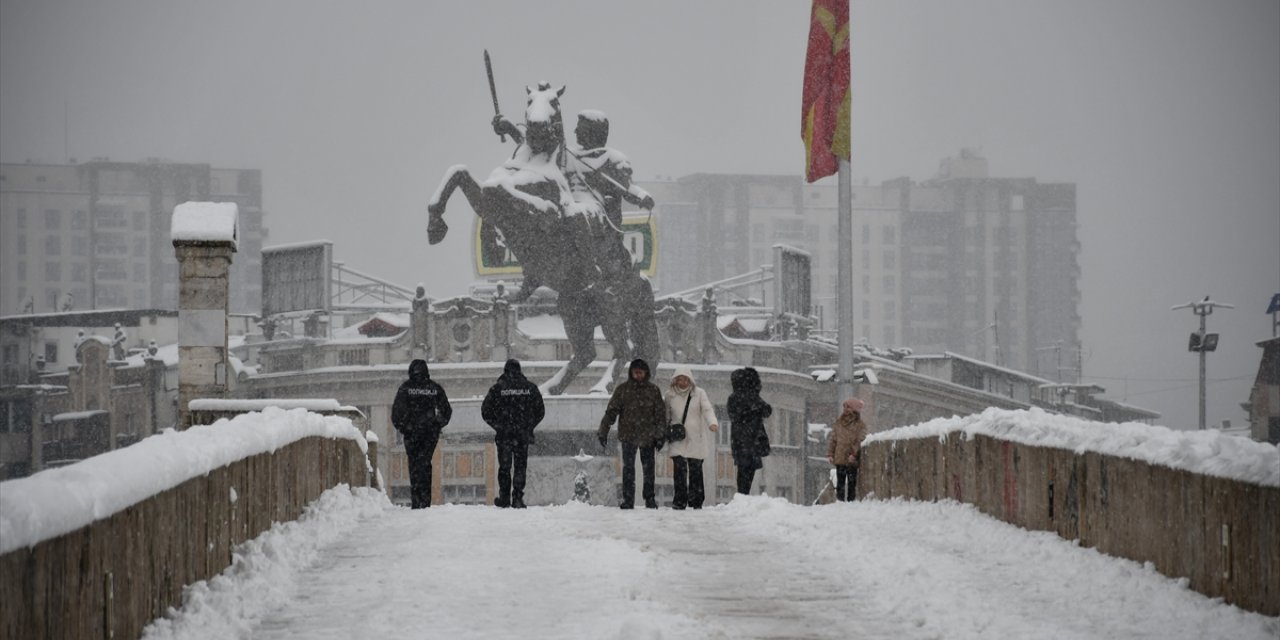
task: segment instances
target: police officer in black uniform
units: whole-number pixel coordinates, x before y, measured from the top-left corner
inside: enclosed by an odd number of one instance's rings
[[[498,458],[498,476],[499,494],[493,503],[499,507],[525,508],[523,497],[526,480],[526,473],[529,445],[534,442],[534,430],[544,417],[545,411],[542,396],[538,388],[523,375],[520,363],[513,358],[506,362],[503,373],[490,389],[483,402],[481,412],[483,420],[495,430],[495,442]]]
[[[398,388],[392,410],[392,425],[403,435],[408,461],[411,486],[411,505],[413,509],[430,507],[432,495],[432,457],[438,442],[441,431],[450,421],[452,410],[444,388],[430,379],[427,363],[421,359],[415,359],[409,366],[409,379]]]

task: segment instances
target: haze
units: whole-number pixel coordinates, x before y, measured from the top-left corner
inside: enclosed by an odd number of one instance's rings
[[[443,245],[427,247],[425,204],[447,166],[463,163],[484,175],[510,151],[488,129],[492,113],[480,51],[491,51],[504,114],[519,115],[525,86],[543,80],[566,85],[565,109],[603,109],[613,122],[612,144],[630,155],[641,180],[696,172],[800,174],[799,101],[809,2],[447,3],[188,2],[3,0],[0,4],[0,159],[4,162],[158,158],[262,170],[270,244],[325,238],[334,240],[337,259],[407,286],[424,281],[433,296],[461,294],[473,279],[467,234],[452,234]],[[859,181],[932,177],[939,160],[964,146],[982,148],[994,176],[1077,183],[1085,379],[1108,388],[1107,397],[1158,410],[1170,428],[1195,428],[1197,358],[1185,349],[1196,316],[1168,307],[1208,295],[1238,307],[1213,314],[1209,326],[1223,341],[1209,359],[1209,424],[1246,421],[1242,409],[1262,354],[1254,342],[1273,335],[1265,304],[1280,288],[1280,4],[1273,0],[971,1],[853,2],[853,172]]]

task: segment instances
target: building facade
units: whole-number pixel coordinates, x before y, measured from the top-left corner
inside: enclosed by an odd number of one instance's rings
[[[853,263],[854,335],[871,344],[908,346],[918,353],[956,352],[1062,382],[1076,382],[1080,331],[1075,184],[1043,184],[1032,178],[994,178],[988,175],[987,160],[970,150],[943,161],[936,177],[920,183],[907,178],[853,187]],[[798,176],[694,174],[675,180],[644,185],[658,201],[660,259],[656,281],[660,292],[670,293],[755,270],[772,261],[772,245],[782,243],[811,253],[814,312],[823,330],[835,331],[838,246],[835,184],[807,184]]]
[[[261,305],[261,248],[269,230],[264,225],[261,172],[257,170],[218,169],[206,164],[180,164],[157,161],[135,162],[94,161],[68,165],[0,164],[0,315],[105,309],[177,308],[177,265],[170,239],[171,215],[176,205],[190,200],[232,202],[239,206],[240,245],[231,274],[231,311],[256,314]]]

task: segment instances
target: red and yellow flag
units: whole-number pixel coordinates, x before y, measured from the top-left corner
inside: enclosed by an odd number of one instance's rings
[[[812,182],[837,172],[839,159],[850,159],[850,125],[851,115],[849,29],[849,0],[814,0],[805,66],[802,106],[802,137],[806,150],[806,180]]]

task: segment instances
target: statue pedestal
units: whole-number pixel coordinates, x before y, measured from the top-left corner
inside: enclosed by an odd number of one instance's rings
[[[616,426],[611,430],[608,451],[602,451],[598,441],[597,430],[611,396],[604,394],[544,396],[546,415],[535,432],[536,442],[530,448],[526,479],[525,502],[532,506],[573,502],[575,478],[580,470],[586,473],[592,504],[617,506],[619,445]],[[454,410],[452,420],[442,435],[442,440],[458,447],[484,446],[487,460],[495,460],[491,468],[486,468],[487,502],[491,504],[496,494],[496,454],[492,452],[494,431],[481,419],[480,410],[484,398],[464,398],[450,401]],[[454,480],[442,476],[441,481],[447,484]]]

